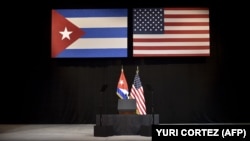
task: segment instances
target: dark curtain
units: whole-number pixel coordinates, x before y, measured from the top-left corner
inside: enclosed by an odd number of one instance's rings
[[[116,88],[120,74],[121,66],[123,66],[129,87],[131,88],[137,66],[139,66],[139,74],[144,88],[147,110],[148,115],[152,113],[152,106],[160,117],[160,123],[192,123],[215,122],[249,122],[250,117],[248,107],[249,107],[247,79],[247,69],[246,56],[243,55],[242,47],[246,47],[243,41],[243,37],[239,37],[240,31],[232,27],[240,27],[238,22],[232,21],[232,12],[230,8],[225,8],[222,3],[210,5],[211,57],[147,58],[116,58],[84,59],[50,59],[50,35],[50,28],[46,27],[42,30],[40,38],[35,38],[32,43],[26,40],[17,43],[22,44],[27,47],[27,51],[23,49],[17,48],[13,58],[10,58],[4,67],[2,74],[2,89],[0,109],[0,123],[95,123],[95,116],[101,112],[104,114],[118,114]],[[33,20],[46,25],[50,18],[48,15],[43,22],[37,18]],[[108,85],[107,89],[103,92],[101,92],[102,85]],[[45,11],[46,14],[50,15],[50,10]],[[149,85],[152,89],[148,90]],[[32,30],[31,33],[37,33]],[[22,54],[18,53],[22,50]]]

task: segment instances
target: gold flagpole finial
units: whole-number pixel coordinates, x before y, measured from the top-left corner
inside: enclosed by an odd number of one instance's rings
[[[137,73],[139,73],[139,67],[137,66],[136,74]]]
[[[121,67],[121,71],[123,71],[123,64]]]

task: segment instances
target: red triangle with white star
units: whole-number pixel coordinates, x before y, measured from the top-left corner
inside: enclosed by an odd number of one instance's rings
[[[69,21],[63,16],[56,11],[57,10],[52,10],[52,24],[51,29],[52,27],[51,40],[51,57],[54,58],[64,50],[71,44],[81,37],[84,33],[81,29]]]

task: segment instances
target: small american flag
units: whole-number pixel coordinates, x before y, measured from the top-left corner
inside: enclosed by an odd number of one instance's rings
[[[210,46],[209,13],[209,8],[137,8],[133,10],[133,57],[146,57],[169,56],[210,56]]]
[[[144,92],[142,84],[140,80],[138,68],[136,74],[134,78],[134,82],[133,82],[130,94],[131,98],[136,100],[137,112],[137,114],[142,115],[146,115],[146,107],[145,103]]]

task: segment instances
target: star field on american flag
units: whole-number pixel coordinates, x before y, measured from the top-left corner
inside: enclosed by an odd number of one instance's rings
[[[139,34],[149,34],[147,33],[156,34],[160,34],[164,33],[164,10],[161,8],[147,8],[145,9],[134,9],[134,14],[133,23],[134,29],[133,27],[133,32]]]

